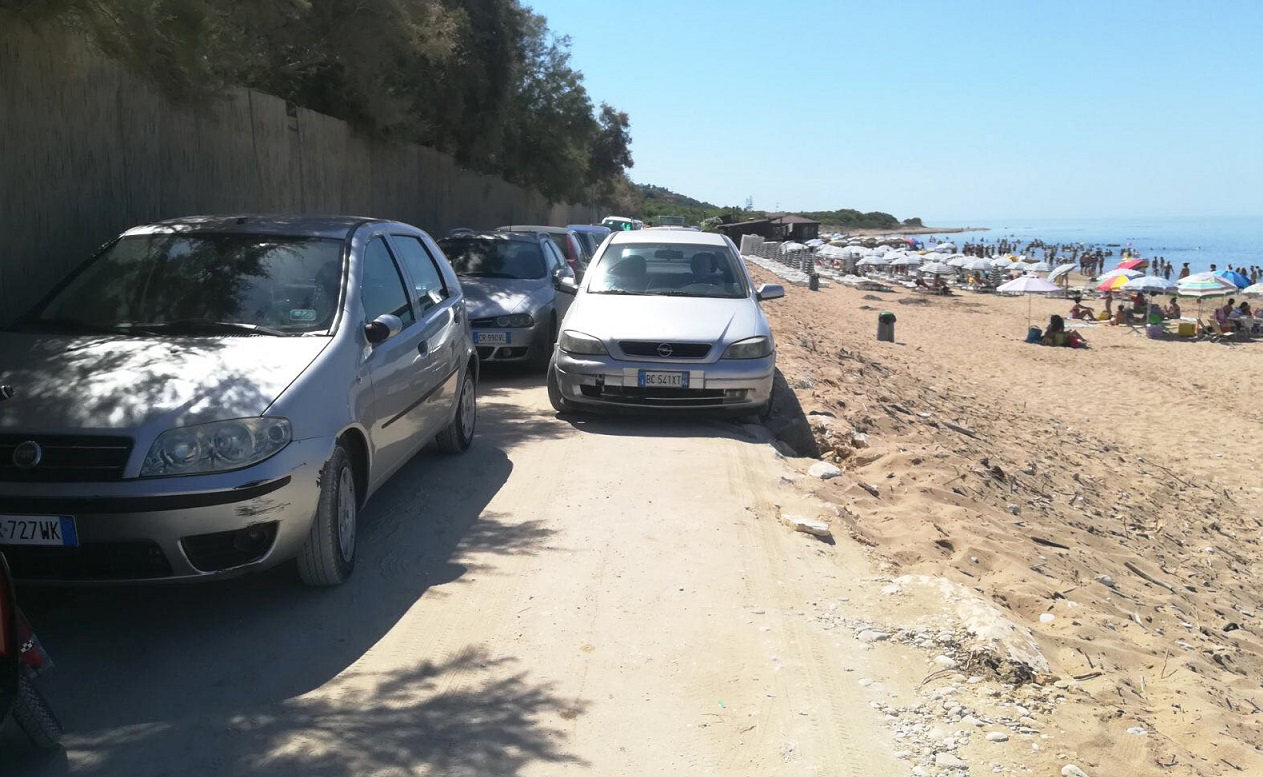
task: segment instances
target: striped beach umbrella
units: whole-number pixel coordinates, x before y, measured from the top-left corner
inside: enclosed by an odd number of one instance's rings
[[[1148,260],[1138,259],[1132,259],[1123,262],[1118,265],[1116,269],[1131,270],[1141,270],[1147,268],[1149,264]]]
[[[1177,295],[1189,297],[1200,298],[1222,296],[1237,292],[1238,288],[1235,283],[1215,273],[1204,272],[1191,275],[1179,280],[1176,285]]]
[[[1097,285],[1097,290],[1102,291],[1116,291],[1121,289],[1127,284],[1133,280],[1125,274],[1117,274],[1109,277],[1105,280]]]

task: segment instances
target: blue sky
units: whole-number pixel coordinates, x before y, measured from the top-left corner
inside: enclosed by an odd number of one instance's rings
[[[741,204],[750,195],[757,209],[814,210],[849,207],[885,211],[939,225],[980,224],[989,218],[1072,217],[1263,216],[1263,1],[1123,0],[868,2],[707,0],[613,2],[586,0],[523,0],[572,40],[573,59],[595,103],[608,102],[630,114],[635,164],[631,177],[718,204]]]

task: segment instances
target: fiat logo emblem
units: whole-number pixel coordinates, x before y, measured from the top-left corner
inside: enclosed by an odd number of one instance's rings
[[[657,352],[660,357],[667,358],[671,357],[673,353],[673,348],[668,343],[662,343],[657,348]]]
[[[31,441],[25,441],[15,447],[12,456],[13,465],[20,470],[30,470],[37,466],[42,460],[43,454],[43,449],[37,442]]]

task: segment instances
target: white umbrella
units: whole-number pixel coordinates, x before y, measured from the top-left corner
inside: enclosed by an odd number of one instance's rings
[[[1176,283],[1158,276],[1142,276],[1128,281],[1119,288],[1124,291],[1138,291],[1149,294],[1171,293],[1176,287]]]
[[[1046,262],[1041,261],[1030,265],[1025,269],[1029,272],[1050,272],[1053,268]]]
[[[801,243],[795,242],[787,242],[780,245],[780,253],[787,253],[791,251],[802,250],[806,250],[807,246]]]
[[[1066,263],[1055,267],[1047,277],[1047,280],[1054,281],[1064,276],[1066,276],[1077,266],[1073,263]]]
[[[1000,269],[1007,269],[1012,267],[1013,263],[1008,259],[1004,257],[997,257],[987,261],[989,261],[989,267]]]
[[[879,245],[872,249],[874,255],[880,256],[890,252],[893,250],[890,246],[884,245]]]
[[[964,267],[971,261],[968,256],[960,255],[950,257],[946,261],[947,264],[954,267]]]
[[[818,247],[824,245],[825,241],[819,238],[815,239],[807,240],[804,245],[808,247]]]
[[[890,263],[884,256],[871,255],[858,261],[857,266],[884,266]]]
[[[897,258],[891,262],[891,266],[914,266],[919,265],[924,261],[922,257],[918,256],[906,256],[906,255]]]
[[[976,271],[984,271],[990,269],[995,266],[991,260],[984,258],[976,258],[961,265],[964,269]],[[1005,262],[1006,268],[1009,263]]]
[[[1256,283],[1238,292],[1243,296],[1255,298],[1263,297],[1263,283]]]
[[[1026,275],[1008,282],[997,287],[996,291],[1002,293],[1016,293],[1028,296],[1028,329],[1031,322],[1031,302],[1029,295],[1040,293],[1049,293],[1061,290],[1059,286],[1034,276]]]
[[[1205,272],[1190,275],[1176,282],[1176,290],[1179,295],[1199,298],[1234,294],[1238,292],[1236,285],[1231,281],[1215,273]]]
[[[929,250],[933,252],[948,252],[955,251],[956,247],[955,245],[949,242],[944,242],[938,244]]]
[[[919,268],[922,273],[941,275],[948,275],[955,274],[956,268],[949,265],[943,262],[930,262],[923,265]]]

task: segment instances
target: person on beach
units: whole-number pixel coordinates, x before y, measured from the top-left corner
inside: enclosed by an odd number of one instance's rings
[[[1043,344],[1051,346],[1062,346],[1067,345],[1067,333],[1065,329],[1063,317],[1055,314],[1051,316],[1049,324],[1042,339]]]
[[[1182,312],[1178,302],[1177,297],[1171,296],[1169,304],[1163,311],[1163,313],[1167,319],[1178,319],[1182,317]]]
[[[1184,262],[1178,277],[1182,279],[1189,276],[1191,271],[1190,270],[1188,262]]]
[[[1113,295],[1112,291],[1106,290],[1103,294],[1103,298],[1104,302],[1103,311],[1106,314],[1107,318],[1112,318],[1114,314],[1113,309]]]
[[[1095,312],[1092,308],[1081,305],[1081,298],[1075,297],[1069,313],[1071,319],[1080,320],[1095,320]]]

